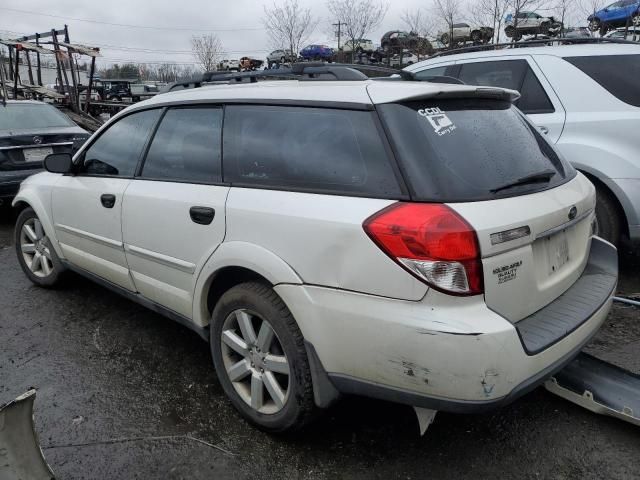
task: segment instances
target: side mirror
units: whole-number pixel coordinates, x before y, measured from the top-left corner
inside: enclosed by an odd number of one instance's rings
[[[48,171],[54,173],[60,173],[65,174],[71,172],[73,165],[72,160],[72,156],[67,153],[57,153],[48,155],[44,160],[44,168]]]

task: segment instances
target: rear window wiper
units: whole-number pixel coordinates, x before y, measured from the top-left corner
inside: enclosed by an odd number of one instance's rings
[[[558,172],[554,170],[549,169],[525,176],[491,190],[489,191],[492,193],[496,193],[503,190],[518,186],[536,183],[540,183],[549,182],[552,177]]]

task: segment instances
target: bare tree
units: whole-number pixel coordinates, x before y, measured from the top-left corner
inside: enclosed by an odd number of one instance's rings
[[[406,9],[401,15],[401,19],[404,23],[409,31],[425,37],[432,36],[434,35],[435,23],[432,16],[430,16],[421,9]]]
[[[559,20],[563,26],[563,28],[560,33],[560,37],[564,36],[564,25],[568,22],[575,22],[576,4],[576,0],[556,0],[556,4],[553,8],[554,13]]]
[[[420,38],[415,48],[414,47],[415,53],[419,58],[424,55],[428,55],[433,52],[433,48],[428,38],[435,36],[435,23],[432,16],[430,16],[421,9],[406,9],[401,15],[401,19],[404,23],[409,31],[418,35]]]
[[[500,35],[502,30],[504,17],[505,17],[509,8],[509,0],[480,0],[471,7],[471,14],[477,21],[484,25],[491,25],[493,29],[494,33],[493,39],[495,43],[500,43]]]
[[[434,0],[434,4],[435,14],[445,22],[448,28],[448,42],[442,42],[447,43],[451,46],[453,45],[453,25],[460,15],[460,12],[462,4],[462,0]]]
[[[205,71],[211,71],[215,70],[220,58],[222,54],[222,46],[221,42],[217,36],[212,34],[191,37],[191,43],[193,55]]]
[[[284,49],[289,49],[293,57],[296,58],[302,44],[306,42],[311,34],[316,28],[318,21],[311,14],[311,9],[300,7],[298,0],[281,0],[280,4],[275,2],[271,7],[264,6],[264,14],[263,23],[268,33],[274,47]]]
[[[593,14],[600,9],[603,5],[603,0],[576,0],[576,8],[579,13],[586,18]]]
[[[359,41],[365,37],[370,32],[381,24],[389,8],[389,4],[382,0],[379,2],[372,0],[328,0],[327,5],[332,22],[337,21],[341,23],[341,29],[345,36],[351,44],[351,51],[352,59]]]

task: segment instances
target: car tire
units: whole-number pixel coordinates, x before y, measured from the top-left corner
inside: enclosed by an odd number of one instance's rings
[[[631,25],[635,27],[640,27],[640,11],[639,11],[632,15],[631,20]]]
[[[482,34],[480,31],[476,30],[471,32],[471,36],[470,37],[474,44],[479,43],[482,41]]]
[[[449,43],[450,37],[449,39],[449,34],[445,33],[441,35],[440,40],[443,44],[448,45]]]
[[[61,262],[44,230],[41,222],[33,209],[27,207],[19,215],[16,221],[14,235],[16,252],[20,266],[31,282],[42,287],[49,288],[57,286],[60,282],[65,269]]]
[[[597,235],[615,245],[619,245],[621,234],[621,213],[616,201],[609,192],[601,187],[596,187],[596,215]]]
[[[589,22],[588,27],[591,32],[595,32],[600,30],[600,20],[596,18],[595,18],[590,21]]]
[[[514,36],[515,32],[515,28],[513,26],[509,26],[505,28],[505,34],[508,38],[512,38]]]
[[[233,287],[223,294],[213,310],[210,331],[210,342],[214,365],[222,387],[234,406],[247,421],[268,432],[279,433],[298,430],[312,420],[316,411],[309,363],[302,334],[289,310],[282,300],[270,286],[259,282],[248,282]]]
[[[546,21],[540,24],[539,30],[541,34],[548,35],[550,30],[551,26],[550,22]]]

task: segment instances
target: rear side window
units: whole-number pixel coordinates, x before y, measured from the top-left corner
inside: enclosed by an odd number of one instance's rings
[[[141,177],[153,179],[165,179],[201,183],[217,182],[221,180],[221,142],[222,108],[178,108],[167,111],[153,139],[145,160]]]
[[[640,107],[640,55],[635,54],[633,55],[615,55],[597,56],[589,57],[585,56],[577,57],[564,57],[564,59],[582,71],[598,83],[610,93],[620,100],[632,106]]]
[[[465,83],[471,85],[492,86],[511,89],[520,91],[521,97],[515,104],[525,113],[529,114],[544,113],[553,113],[555,109],[535,74],[526,60],[522,59],[510,60],[470,63],[461,65],[459,77]]]
[[[575,170],[558,156],[552,148],[518,110],[508,102],[476,99],[459,99],[455,100],[435,100],[383,105],[377,107],[387,128],[416,200],[442,202],[457,202],[487,200],[536,192],[559,185],[575,176]],[[544,175],[545,179],[518,185],[511,185],[531,175]]]
[[[556,112],[550,100],[535,74],[531,68],[527,66],[527,70],[521,90],[520,88],[521,98],[514,104],[525,113],[530,114],[536,114],[551,113]]]
[[[242,185],[255,185],[303,191],[312,191],[389,198],[398,198],[402,193],[379,132],[374,121],[373,112],[299,107],[257,106],[227,106],[225,113],[224,136],[224,181]]]
[[[124,176],[128,177],[133,176],[150,134],[161,113],[161,109],[154,109],[131,114],[117,121],[101,134],[93,144],[83,154],[83,159],[82,173],[93,175]]]
[[[459,76],[460,80],[469,85],[494,86],[516,90],[520,90],[528,66],[526,60],[505,60],[503,61],[479,62],[462,64]]]

